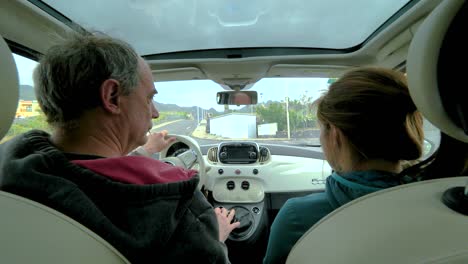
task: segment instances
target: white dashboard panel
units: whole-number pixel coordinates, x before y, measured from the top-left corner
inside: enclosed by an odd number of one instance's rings
[[[330,174],[324,175],[324,160],[299,157],[285,156],[274,155],[263,176],[265,184],[265,191],[270,193],[277,192],[294,192],[314,190],[324,189],[325,178]]]
[[[226,178],[217,180],[212,190],[213,192],[213,197],[217,202],[224,203],[258,203],[263,201],[265,194],[262,182],[255,179],[249,178],[240,177],[238,178]],[[249,182],[249,188],[246,190],[241,187],[244,182]],[[232,190],[227,189],[228,182],[232,183],[234,187]]]
[[[214,163],[205,159],[211,168],[208,172],[206,184],[207,189],[213,191],[214,198],[229,200],[229,202],[258,202],[261,196],[262,200],[265,193],[296,192],[318,190],[324,189],[325,185],[325,178],[332,172],[327,162],[319,159],[292,156],[272,155],[270,160],[264,164],[255,163],[253,164],[223,164],[218,162]],[[228,190],[226,183],[231,180],[235,182],[237,187],[239,183],[245,180],[249,181],[252,192],[241,190]],[[257,174],[253,173],[256,168]]]

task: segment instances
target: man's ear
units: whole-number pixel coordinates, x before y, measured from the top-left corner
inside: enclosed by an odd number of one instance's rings
[[[100,91],[100,95],[103,108],[107,111],[111,113],[116,114],[120,113],[121,109],[120,108],[120,85],[118,81],[114,79],[107,79],[101,84]]]

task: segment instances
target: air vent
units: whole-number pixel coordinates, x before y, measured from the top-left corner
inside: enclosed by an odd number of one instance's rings
[[[269,160],[270,158],[270,152],[268,148],[264,147],[260,147],[260,153],[258,162],[263,163]]]
[[[234,181],[228,181],[226,185],[227,189],[229,190],[233,190],[235,188],[235,184]]]
[[[218,147],[213,147],[209,149],[207,153],[207,157],[209,161],[214,162],[218,162],[217,151],[218,153]]]

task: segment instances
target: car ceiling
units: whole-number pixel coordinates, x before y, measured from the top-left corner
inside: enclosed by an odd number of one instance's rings
[[[310,48],[334,51],[350,50],[364,42],[372,33],[385,26],[385,22],[399,15],[420,0],[394,0],[390,1],[358,0],[351,1],[347,0],[291,0],[286,3],[281,1],[258,0],[254,1],[242,0],[235,1],[227,0],[163,0],[141,1],[115,0],[89,0],[73,1],[51,0],[29,0],[33,3],[52,14],[65,17],[84,27],[108,33],[113,36],[124,38],[142,55],[146,55],[186,51],[240,48],[246,47],[253,48],[271,47]],[[370,12],[360,12],[366,8]]]
[[[427,14],[439,4],[442,0],[421,0],[415,2],[410,8],[370,36],[366,41],[352,48],[340,50],[333,49],[299,48],[239,48],[213,49],[156,54],[144,56],[151,68],[156,81],[186,80],[197,79],[210,79],[226,87],[248,87],[260,79],[267,77],[337,77],[344,71],[351,67],[366,65],[376,65],[393,68],[403,68],[405,64],[406,54],[414,32]],[[37,3],[42,1],[17,0],[19,1],[1,1],[0,6],[0,33],[10,44],[15,52],[32,57],[45,51],[48,47],[61,38],[69,31],[74,23],[62,14],[50,11]],[[118,36],[125,40],[125,36]]]

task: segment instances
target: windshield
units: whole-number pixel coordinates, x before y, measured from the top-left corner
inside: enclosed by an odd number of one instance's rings
[[[154,83],[158,91],[154,98],[154,102],[160,113],[160,117],[154,120],[153,129],[159,131],[165,129],[172,134],[190,135],[201,145],[215,144],[222,141],[237,140],[245,140],[280,145],[315,146],[319,145],[319,132],[315,114],[311,106],[313,101],[323,93],[335,79],[321,78],[264,78],[251,87],[248,91],[256,91],[258,95],[258,103],[254,105],[240,106],[226,105],[217,105],[216,100],[216,93],[223,90],[221,86],[211,80],[199,80],[158,82]],[[8,133],[0,142],[8,140],[17,135],[32,129],[51,131],[39,106],[35,96],[32,78],[32,72],[37,63],[20,55],[14,54],[20,80],[20,98],[15,120]],[[424,147],[424,158],[436,150],[440,141],[439,130],[424,119],[425,142]]]
[[[248,140],[265,143],[295,145],[319,145],[319,132],[315,115],[312,108],[312,102],[320,96],[326,90],[333,79],[323,78],[266,78],[259,81],[248,90],[256,91],[258,95],[258,103],[254,105],[237,106],[233,105],[218,105],[216,99],[217,92],[225,91],[222,86],[210,80],[199,80],[156,82],[155,85],[158,91],[154,98],[154,102],[160,114],[159,118],[153,120],[153,130],[167,130],[172,134],[176,134],[192,136],[200,145],[215,144],[223,141],[234,140]],[[34,93],[32,77],[32,71],[38,63],[14,53],[14,58],[17,64],[21,84],[20,89],[20,99],[15,121],[7,135],[2,141],[8,140],[14,136],[32,129],[39,129],[51,131],[39,106]]]
[[[323,78],[264,78],[251,87],[248,91],[256,91],[258,96],[258,103],[254,105],[237,106],[233,105],[218,105],[216,99],[217,92],[224,90],[220,85],[212,81],[206,80],[175,81],[167,82],[156,82],[158,93],[154,98],[157,108],[160,112],[160,118],[154,121],[155,129],[166,129],[172,134],[183,134],[192,136],[202,145],[230,140],[248,140],[278,144],[309,145],[319,145],[319,131],[316,117],[312,108],[312,103],[326,90],[333,79]]]

